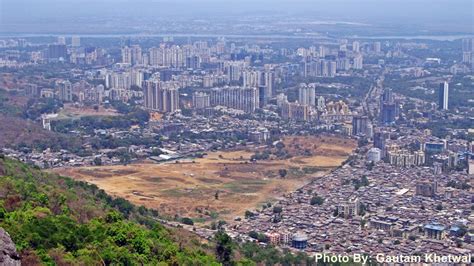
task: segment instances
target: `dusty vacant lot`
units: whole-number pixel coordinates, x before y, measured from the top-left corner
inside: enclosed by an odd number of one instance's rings
[[[95,184],[113,195],[124,197],[136,204],[158,209],[162,213],[170,216],[191,217],[197,222],[204,222],[216,219],[222,219],[227,220],[243,214],[247,209],[253,209],[273,200],[340,165],[347,157],[355,147],[355,143],[350,140],[331,137],[289,137],[284,140],[286,150],[293,157],[286,159],[277,159],[273,158],[264,161],[250,162],[250,158],[258,148],[250,147],[246,150],[227,151],[209,153],[206,157],[199,159],[192,159],[158,164],[150,162],[128,165],[55,169],[56,172]],[[279,169],[287,169],[287,174],[283,178],[279,173]]]
[[[120,115],[115,109],[111,108],[107,109],[102,106],[98,106],[98,109],[96,110],[92,107],[78,107],[72,104],[65,104],[64,106],[59,113],[58,119],[73,119],[80,118],[86,116],[115,116]]]

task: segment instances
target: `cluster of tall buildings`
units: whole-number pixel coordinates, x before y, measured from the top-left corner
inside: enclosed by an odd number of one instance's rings
[[[336,73],[340,71],[346,71],[352,69],[359,70],[363,68],[363,55],[361,51],[361,44],[357,41],[352,42],[352,51],[347,49],[347,40],[343,40],[339,47],[339,51],[333,51],[321,45],[318,50],[313,46],[308,49],[299,48],[296,54],[304,58],[303,73],[304,77],[332,77],[336,76]],[[377,42],[368,47],[364,45],[365,51],[380,53],[381,51],[381,46],[380,42]]]
[[[363,56],[361,54],[357,54],[353,59],[353,66],[352,64],[353,69],[360,70],[363,68]]]
[[[234,109],[243,111],[247,113],[251,113],[255,111],[259,106],[260,99],[259,92],[258,88],[252,87],[253,88],[248,88],[237,86],[223,86],[225,87],[214,88],[209,91],[209,93],[203,92],[197,92],[193,93],[192,100],[193,108],[198,109],[204,109],[210,107],[222,106]]]
[[[56,43],[54,44],[49,44],[48,47],[47,54],[47,58],[52,59],[66,59],[68,54],[67,52],[67,48],[66,44]]]
[[[46,52],[46,58],[51,59],[63,59],[65,60],[68,56],[68,48],[67,44],[66,37],[62,36],[58,36],[56,43],[50,44],[49,44],[47,49]],[[71,37],[71,46],[74,50],[75,49],[81,46],[80,37],[76,36]]]
[[[116,72],[107,72],[105,75],[105,86],[107,89],[111,88],[120,89],[124,89],[128,90],[133,86],[141,87],[145,77],[144,72],[136,69],[132,69],[128,71]]]
[[[44,98],[55,98],[65,102],[73,102],[73,88],[72,83],[68,80],[56,80],[55,84],[53,89],[49,88],[43,88],[39,87],[35,84],[25,84],[24,87],[26,96],[37,98],[37,97]]]
[[[363,136],[371,138],[373,135],[373,126],[369,118],[370,117],[360,115],[358,116],[353,116],[352,121],[352,134],[356,136]]]
[[[419,166],[424,165],[426,160],[424,152],[420,150],[418,151],[410,151],[406,149],[401,148],[397,145],[389,145],[386,149],[386,158],[387,162],[393,165],[404,167]]]
[[[105,65],[113,63],[113,59],[106,56],[106,50],[102,48],[93,47],[93,46],[82,47],[80,37],[76,36],[71,37],[71,41],[70,44],[67,44],[66,37],[61,36],[57,38],[57,42],[48,45],[47,49],[41,52],[31,52],[30,57],[31,60],[37,62],[41,60],[46,59],[49,61],[68,61],[74,64],[85,64],[89,65],[96,64],[101,64]]]
[[[298,89],[298,102],[303,105],[315,106],[316,104],[316,94],[315,89],[316,89],[314,84],[300,84],[299,88]]]
[[[319,59],[317,60],[312,61],[308,62],[305,62],[305,68],[304,73],[306,77],[336,77],[337,65],[336,61],[325,60],[323,59]]]
[[[173,112],[179,109],[179,87],[176,83],[172,82],[164,82],[157,80],[148,80],[143,82],[144,106],[148,109],[153,111],[164,112]]]
[[[381,97],[380,106],[380,121],[385,124],[387,124],[394,123],[399,115],[399,107],[397,103],[395,102],[393,94],[391,89],[387,88],[386,88],[383,93]]]
[[[193,95],[192,102],[193,108],[198,109],[204,109],[210,107],[210,95],[206,93],[202,92],[194,92]]]
[[[294,102],[289,102],[287,97],[283,94],[277,96],[277,104],[281,109],[281,118],[288,120],[303,121],[307,121],[312,118],[312,114],[316,109],[317,101],[315,84],[309,84],[301,83],[298,88],[298,101]],[[318,98],[318,104],[325,104],[320,102]]]
[[[80,47],[81,45],[81,41],[79,36],[72,36],[71,39],[71,46],[74,47]],[[57,38],[57,42],[55,43],[63,45],[67,45],[67,38],[64,36],[58,36]]]
[[[303,73],[305,77],[335,77],[338,71],[346,71],[352,68],[352,69],[359,70],[363,68],[363,57],[361,53],[357,53],[350,58],[346,56],[346,52],[339,52],[337,56],[327,56],[323,59],[315,59],[309,60],[304,62],[304,68]]]
[[[281,111],[281,116],[282,118],[287,120],[302,121],[306,121],[310,120],[311,117],[310,108],[308,105],[301,104],[297,102],[286,102],[282,104]]]
[[[70,81],[64,80],[66,81],[61,81],[56,84],[57,89],[58,93],[58,98],[62,101],[68,102],[72,102],[73,98],[72,85]]]
[[[249,69],[242,71],[242,82],[244,88],[259,88],[259,100],[260,106],[266,105],[273,96],[274,84],[274,74],[272,71],[268,71],[254,70]]]
[[[143,60],[142,51],[141,47],[138,45],[134,45],[130,47],[128,46],[123,47],[121,53],[122,51],[122,63],[127,64],[135,65],[140,64],[144,64]]]
[[[158,47],[152,47],[145,51],[138,45],[124,46],[121,51],[122,59],[122,63],[133,65],[141,65],[157,67],[165,67],[182,68],[197,69],[201,68],[201,63],[205,62],[209,62],[209,60],[212,49],[208,48],[206,42],[198,42],[193,45],[186,45],[180,46],[176,45],[168,46],[166,44],[162,44]]]
[[[223,106],[234,109],[241,110],[247,113],[251,113],[255,111],[259,106],[259,91],[256,87],[251,88],[227,86],[220,88],[215,88],[210,91],[210,106]]]

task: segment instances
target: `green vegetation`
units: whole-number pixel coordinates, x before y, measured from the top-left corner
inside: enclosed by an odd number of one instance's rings
[[[433,82],[429,81],[423,82],[419,80],[426,79],[432,78],[437,76],[436,75],[428,76],[421,78],[417,78],[409,79],[396,74],[394,75],[387,75],[384,81],[385,86],[392,88],[394,92],[403,94],[408,97],[416,98],[431,102],[437,102],[439,84],[439,80]],[[474,88],[472,76],[460,74],[462,75],[455,75],[449,84],[450,88],[449,95],[449,102],[450,108],[468,108],[473,106],[472,98],[465,96],[468,95],[472,95]],[[422,85],[426,89],[414,89],[412,88],[418,85]]]
[[[313,196],[310,201],[310,204],[313,205],[322,205],[324,202],[324,198],[323,198],[319,196]]]
[[[282,207],[280,206],[274,206],[273,211],[273,213],[278,214],[282,212]]]
[[[209,255],[201,248],[186,248],[173,241],[173,234],[156,221],[157,212],[143,207],[137,207],[126,200],[120,198],[114,199],[95,186],[82,182],[77,182],[69,178],[45,173],[9,159],[0,158],[0,226],[10,234],[24,260],[36,264],[53,265],[57,264],[108,265],[137,265],[141,264],[156,265],[160,263],[186,265],[194,264],[207,265],[217,264],[215,258]]]
[[[219,265],[251,265],[260,264],[271,265],[279,263],[283,265],[311,265],[314,260],[301,253],[294,255],[287,251],[281,252],[271,245],[261,247],[255,243],[240,243],[231,239],[221,228],[226,222],[220,221],[212,227],[219,230],[210,244],[202,244],[197,237],[188,237],[192,234],[180,229],[168,229],[158,222],[158,212],[143,206],[136,206],[122,198],[112,198],[96,186],[69,178],[47,173],[0,155],[0,227],[9,232],[22,258],[23,264],[34,265]],[[269,244],[269,238],[263,233],[252,233],[256,241]],[[188,218],[181,218],[182,223],[192,224],[192,220]],[[254,213],[247,211],[247,217],[253,217]],[[281,212],[281,208],[275,207],[274,212]]]
[[[450,180],[447,184],[447,187],[455,188],[457,189],[468,190],[472,187],[465,181],[460,181],[458,182],[454,180]]]
[[[10,103],[10,98],[8,92],[4,90],[0,89],[0,114],[10,115],[15,116],[19,116],[21,113],[21,109],[13,104]]]
[[[63,104],[58,99],[48,98],[38,98],[34,99],[30,99],[27,103],[27,105],[24,111],[24,115],[23,116],[28,119],[35,120],[40,118],[42,114],[54,113],[58,113],[59,109],[63,107]]]
[[[472,122],[471,118],[462,118],[458,119],[442,119],[434,121],[431,121],[427,123],[419,125],[421,129],[428,129],[432,130],[432,135],[441,138],[445,138],[449,133],[449,129],[466,129],[472,127]],[[459,135],[458,138],[465,139],[469,141],[474,140],[472,136],[464,135]]]
[[[215,235],[216,245],[216,254],[219,261],[224,265],[230,265],[232,260],[233,247],[232,240],[229,235],[228,235],[223,231],[219,230],[217,234]]]
[[[287,175],[288,171],[285,169],[279,169],[278,172],[281,178],[283,178]]]
[[[366,176],[365,175],[363,176],[359,179],[352,179],[352,182],[354,186],[355,190],[357,190],[361,187],[370,185],[369,184],[369,182]]]
[[[269,242],[269,239],[265,234],[256,232],[257,231],[251,231],[248,233],[249,237],[250,237],[258,241],[258,242],[265,243]]]
[[[287,249],[282,252],[278,251],[274,246],[269,245],[265,247],[261,247],[256,243],[252,242],[248,242],[243,244],[241,248],[243,255],[247,258],[253,261],[262,265],[316,265],[314,258],[310,257],[305,254],[300,252],[296,254],[292,254]]]
[[[74,120],[60,120],[54,121],[52,126],[54,130],[58,132],[67,133],[73,130],[81,129],[88,133],[92,133],[96,128],[105,129],[115,128],[124,129],[128,129],[130,126],[139,124],[142,125],[148,121],[150,117],[149,112],[136,108],[123,116],[111,116],[101,117],[89,116]]]
[[[247,218],[247,219],[255,216],[256,215],[252,212],[248,210],[246,210],[245,213],[245,218]]]
[[[194,225],[194,223],[192,219],[187,217],[185,217],[181,219],[181,221],[183,224],[190,225]]]

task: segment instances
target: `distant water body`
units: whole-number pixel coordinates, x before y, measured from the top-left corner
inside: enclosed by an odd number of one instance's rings
[[[414,36],[405,35],[395,36],[397,35],[377,36],[348,36],[348,38],[361,39],[401,39],[410,40],[423,39],[427,40],[446,41],[451,41],[464,38],[474,38],[474,34],[472,35],[468,35],[462,34],[464,35],[412,35]]]
[[[154,34],[137,33],[111,34],[73,34],[67,33],[63,34],[53,33],[0,33],[0,38],[10,37],[11,38],[16,38],[20,37],[25,38],[63,36],[68,37],[75,36],[87,38],[113,38],[132,37],[141,38],[172,37],[180,38],[191,37],[214,38],[222,37],[233,38],[257,38],[280,39],[333,39],[338,38],[361,39],[375,39],[382,40],[387,39],[424,40],[449,41],[465,38],[474,38],[474,34],[470,35],[469,34],[449,35],[390,35],[368,36],[357,36],[359,35],[330,37],[325,35],[314,34],[300,35],[261,34],[187,34],[183,33],[175,34],[168,34],[164,33]]]

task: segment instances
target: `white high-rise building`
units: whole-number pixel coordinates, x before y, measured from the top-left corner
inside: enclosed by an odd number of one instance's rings
[[[112,72],[114,73],[107,73],[105,79],[106,77],[106,83],[105,81],[106,88],[121,89],[127,90],[131,88],[132,82],[131,72],[124,72],[118,73]]]
[[[374,42],[373,47],[374,52],[376,53],[380,53],[381,51],[381,42]]]
[[[314,86],[309,86],[305,84],[301,84],[298,91],[298,102],[303,105],[315,106],[316,103],[315,88]]]
[[[324,46],[320,46],[319,49],[319,56],[320,58],[324,58],[326,54],[326,48]]]
[[[316,103],[317,110],[322,111],[324,111],[326,109],[325,98],[323,96],[319,96],[317,99],[317,105]]]
[[[122,63],[129,64],[133,63],[132,62],[132,53],[130,47],[126,46],[124,47],[123,47],[121,52],[122,56]]]
[[[265,94],[266,102],[273,97],[273,93],[274,77],[274,73],[270,71],[268,71],[264,73],[264,83],[265,89],[266,87]]]
[[[466,38],[462,40],[462,62],[467,64],[474,63],[472,59],[474,54],[474,38]]]
[[[71,102],[72,100],[73,93],[72,92],[72,86],[71,82],[67,81],[62,81],[57,84],[58,88],[58,95],[60,100],[68,102]]]
[[[329,65],[328,72],[328,76],[331,77],[335,77],[336,75],[337,67],[337,63],[334,61],[330,61],[328,67]]]
[[[360,54],[358,54],[354,57],[353,62],[353,68],[357,70],[359,70],[363,68],[363,56]]]
[[[72,48],[73,47],[80,47],[80,37],[78,36],[72,36],[71,41]]]
[[[144,74],[142,71],[138,70],[136,70],[132,69],[130,72],[130,81],[131,85],[134,85],[140,87],[142,86],[142,83],[144,79]]]
[[[377,148],[371,148],[368,153],[367,156],[368,161],[374,162],[375,163],[380,161],[381,159],[381,150]]]
[[[201,109],[206,108],[210,106],[210,96],[207,94],[203,92],[195,92],[193,95],[193,107],[196,109]]]
[[[151,66],[162,66],[164,62],[164,52],[162,48],[160,47],[153,47],[149,49],[149,62]]]
[[[277,104],[277,106],[281,108],[284,105],[282,104],[288,103],[288,99],[287,95],[283,94],[285,93],[281,93],[276,96]]]
[[[66,38],[64,36],[60,36],[58,37],[57,38],[57,44],[67,45],[66,44]]]
[[[131,62],[133,65],[142,64],[143,60],[142,59],[142,50],[140,46],[138,45],[132,45],[131,48]]]
[[[254,70],[247,70],[242,72],[243,82],[243,86],[244,88],[248,88],[259,87],[261,84],[262,76],[262,72]]]
[[[358,53],[360,52],[360,43],[357,41],[353,41],[352,46],[352,51]]]
[[[216,88],[211,90],[210,95],[210,100],[211,106],[224,106],[235,109],[241,110],[245,112],[250,113],[254,112],[259,106],[259,90],[256,88],[229,87],[228,87],[222,88]]]

